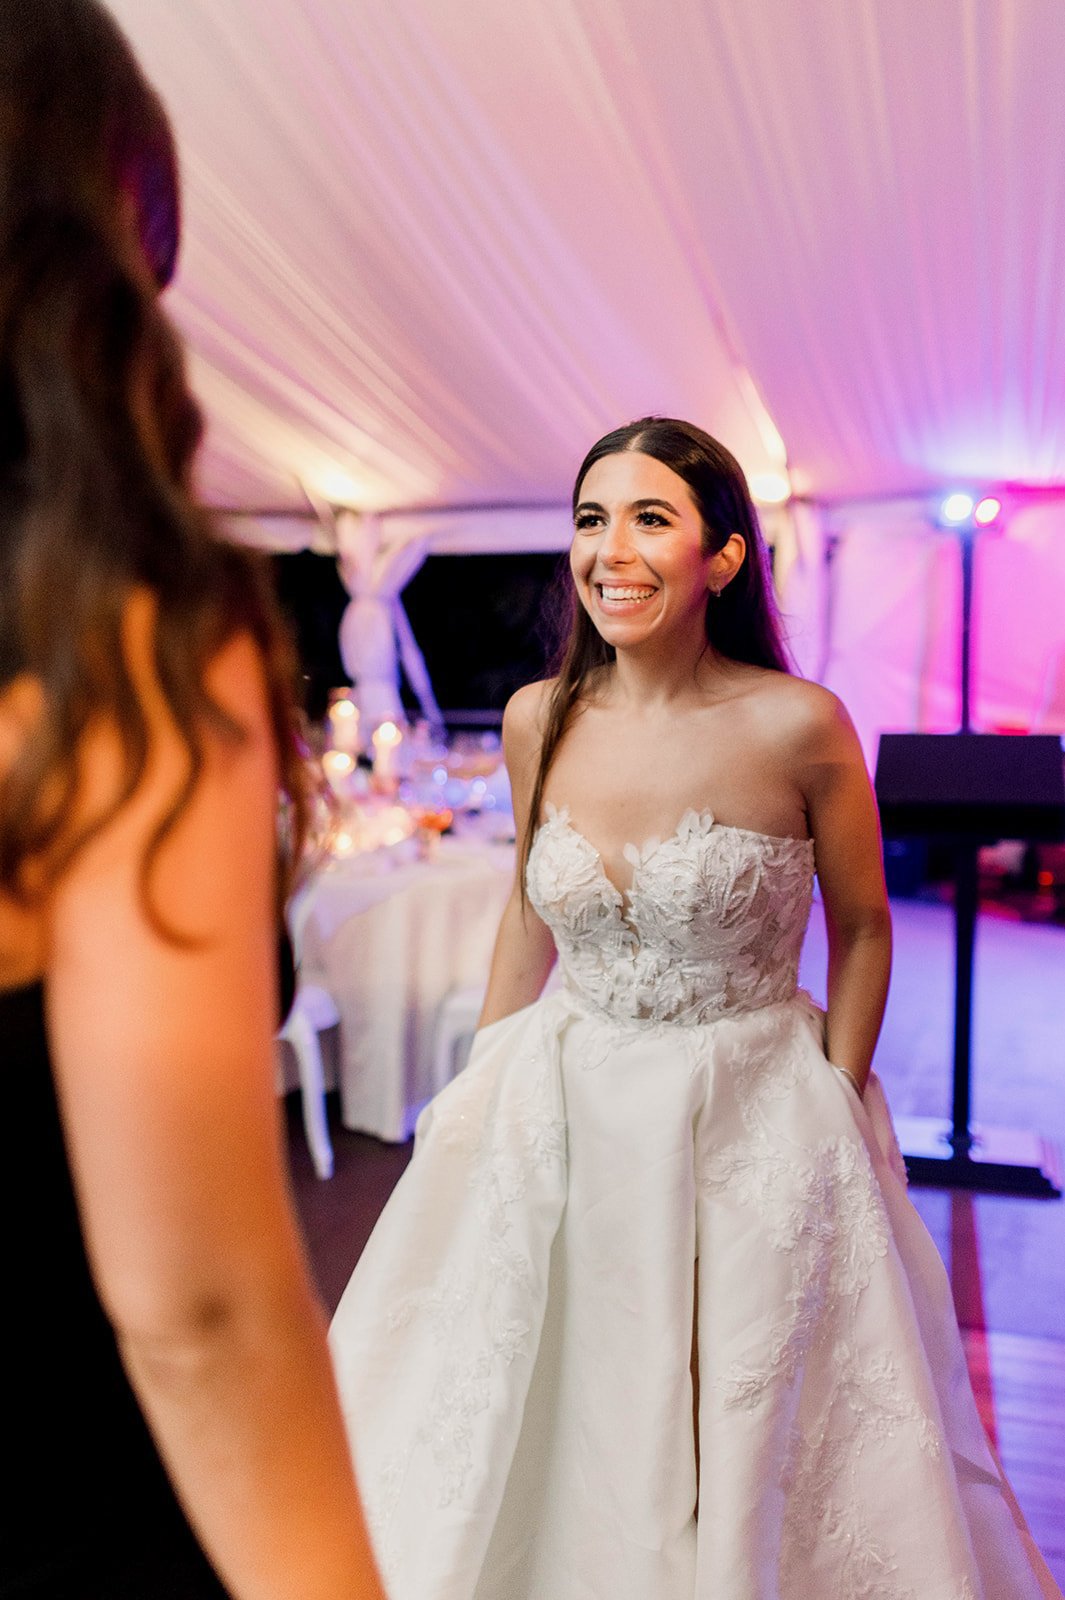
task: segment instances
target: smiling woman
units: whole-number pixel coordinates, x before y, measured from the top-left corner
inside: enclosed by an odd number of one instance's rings
[[[615,659],[617,646],[637,645],[654,673],[656,659],[667,673],[673,670],[662,653],[694,672],[697,663],[720,658],[787,673],[790,663],[779,623],[766,548],[741,466],[724,446],[691,424],[675,419],[645,418],[607,434],[591,448],[578,470],[573,493],[574,538],[569,559],[574,580],[568,641],[543,709],[543,728],[530,801],[532,816],[540,815],[546,779],[561,740],[586,690]],[[639,598],[618,598],[618,588],[639,581],[648,592]],[[523,845],[527,861],[531,837]]]
[[[706,596],[718,596],[744,559],[746,547],[742,534],[732,533],[717,553],[709,548],[702,520],[688,488],[666,464],[642,453],[628,452],[603,458],[588,471],[574,518],[576,534],[571,549],[571,569],[578,595],[602,638],[615,645],[610,623],[622,618],[654,623],[653,633],[645,629],[621,635],[628,649],[645,639],[674,648],[677,629],[685,629],[699,654],[706,647]]]
[[[648,418],[601,440],[578,471],[572,551],[574,627],[559,677],[514,695],[503,722],[522,863],[499,929],[482,1017],[467,1068],[423,1114],[414,1158],[388,1204],[339,1306],[330,1336],[376,1543],[393,1600],[579,1600],[762,1600],[824,1595],[900,1600],[1037,1600],[1040,1570],[979,1427],[941,1261],[908,1200],[883,1095],[869,1069],[886,990],[891,945],[875,807],[857,738],[838,700],[786,671],[758,526],[734,458],[691,424]],[[817,870],[830,944],[827,1012],[797,989],[797,969]],[[557,955],[562,985],[540,996]]]

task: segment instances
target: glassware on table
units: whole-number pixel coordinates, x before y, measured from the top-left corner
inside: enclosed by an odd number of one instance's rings
[[[439,804],[413,804],[409,809],[416,828],[416,837],[419,856],[424,860],[431,860],[438,852],[440,836],[450,828],[454,819],[452,809]]]

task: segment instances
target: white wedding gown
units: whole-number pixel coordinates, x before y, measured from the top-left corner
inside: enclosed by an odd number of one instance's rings
[[[422,1113],[414,1156],[383,1214],[339,1306],[330,1334],[334,1361],[375,1546],[392,1600],[1023,1600],[1059,1595],[1012,1506],[977,1417],[943,1266],[908,1197],[886,1106],[875,1078],[863,1103],[823,1052],[823,1015],[795,983],[813,885],[813,845],[716,824],[708,813],[689,813],[669,839],[627,851],[634,878],[623,898],[564,811],[550,811],[530,852],[528,895],[557,940],[563,989],[478,1033],[467,1069]],[[698,1337],[698,1508],[691,1369],[693,1317]]]

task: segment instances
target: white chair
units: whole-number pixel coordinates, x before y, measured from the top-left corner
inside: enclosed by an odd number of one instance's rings
[[[485,997],[486,985],[482,983],[455,987],[449,991],[440,1005],[434,1025],[431,1076],[432,1094],[437,1094],[465,1067],[470,1051]],[[545,996],[557,991],[561,984],[561,975],[556,961],[542,990]]]
[[[440,1092],[465,1066],[485,997],[484,983],[456,987],[449,991],[440,1005],[434,1027],[431,1063],[431,1088],[434,1095]]]
[[[289,1015],[276,1037],[288,1043],[296,1058],[301,1094],[303,1124],[314,1167],[319,1179],[328,1179],[333,1175],[334,1159],[326,1113],[323,1063],[318,1035],[321,1031],[339,1024],[339,1013],[331,995],[319,982],[301,981],[302,938],[309,912],[309,898],[305,887],[294,896],[288,908],[288,916],[297,970],[297,988]]]
[[[333,1175],[334,1159],[326,1115],[323,1065],[318,1035],[322,1030],[337,1024],[340,1017],[330,995],[317,984],[299,985],[290,1013],[277,1037],[290,1045],[296,1058],[301,1092],[302,1113],[305,1132],[316,1174],[322,1180]]]

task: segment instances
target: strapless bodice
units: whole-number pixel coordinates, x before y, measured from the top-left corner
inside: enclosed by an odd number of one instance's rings
[[[623,895],[607,877],[598,850],[571,824],[568,809],[548,806],[530,852],[526,880],[529,900],[555,937],[565,989],[584,1006],[617,1020],[702,1023],[790,999],[796,993],[798,962],[812,899],[814,851],[810,840],[773,836],[717,823],[709,811],[687,811],[670,838],[624,847],[633,871],[629,892]]]

